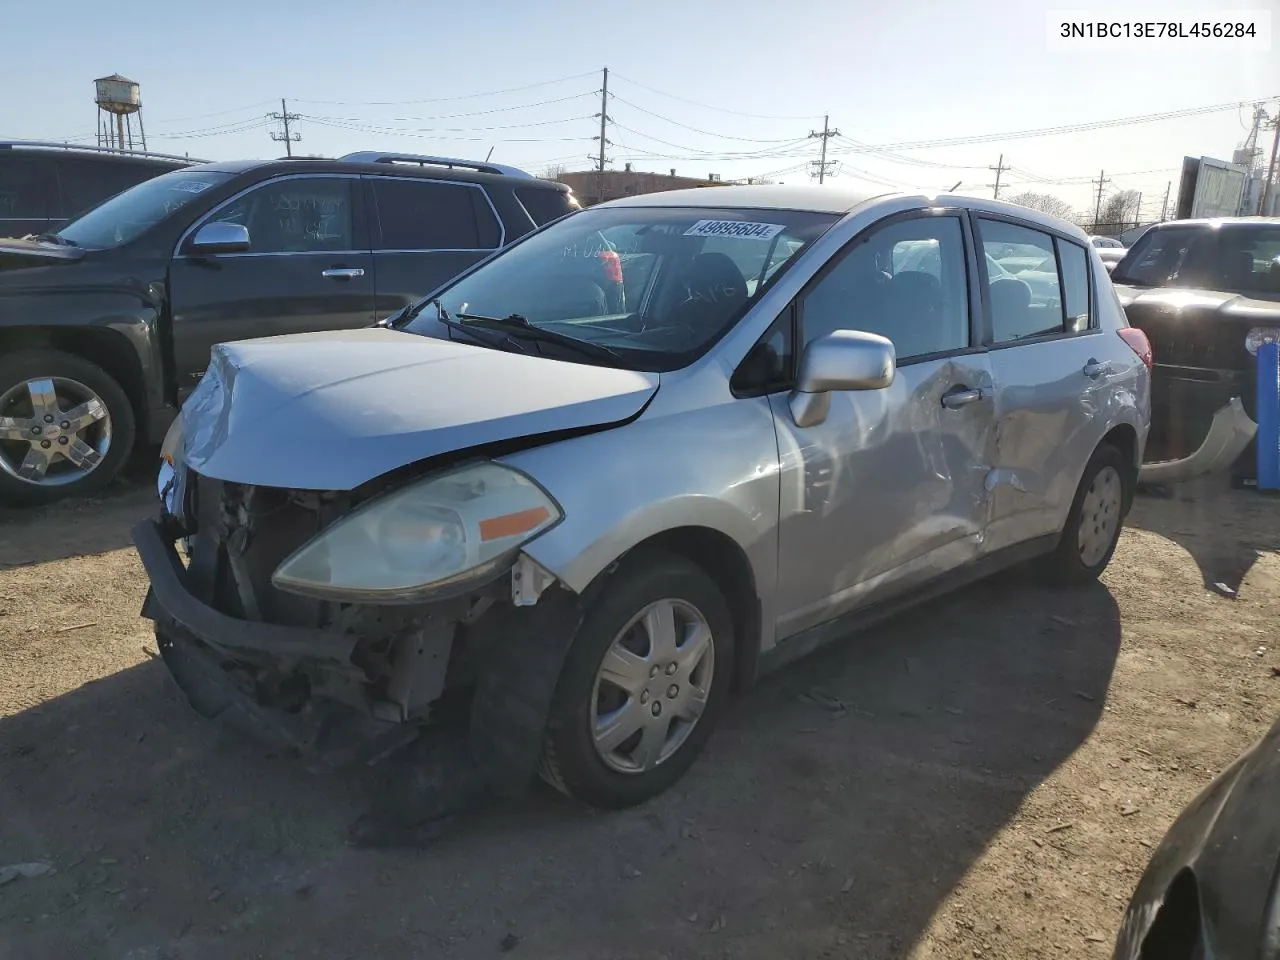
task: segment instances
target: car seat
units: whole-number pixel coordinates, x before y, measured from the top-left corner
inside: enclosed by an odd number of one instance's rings
[[[994,340],[998,341],[1014,339],[1027,330],[1033,323],[1030,315],[1031,297],[1031,287],[1025,282],[1015,278],[1001,278],[991,283],[989,289]]]
[[[675,286],[675,297],[682,298],[670,313],[670,319],[675,323],[692,328],[708,336],[725,326],[741,309],[748,299],[746,280],[735,262],[724,253],[702,253],[694,257]]]

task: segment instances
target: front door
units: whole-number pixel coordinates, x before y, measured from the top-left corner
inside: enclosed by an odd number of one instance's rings
[[[975,312],[967,279],[972,256],[966,219],[957,211],[897,217],[856,238],[796,301],[801,343],[840,328],[884,334],[895,343],[899,364],[893,385],[883,390],[832,393],[829,416],[816,426],[797,428],[784,393],[771,396],[778,437],[781,475],[777,633],[780,639],[864,605],[918,585],[974,559],[980,552],[986,513],[984,482],[994,451],[992,380],[986,352],[977,343],[971,320]]]
[[[1114,356],[1126,350],[1117,338],[1114,344],[1097,328],[1096,305],[1090,298],[1089,258],[1084,246],[1023,224],[985,216],[976,218],[978,243],[985,253],[984,283],[990,319],[986,337],[997,387],[996,408],[998,451],[990,482],[991,510],[985,547],[990,552],[1061,531],[1085,463],[1104,434],[1111,391],[1128,389],[1128,380]]]
[[[184,238],[169,271],[170,306],[180,398],[192,389],[208,363],[210,350],[215,343],[276,335],[367,326],[375,320],[373,258],[366,241],[357,178],[334,176],[287,176],[268,181],[234,197],[197,222]],[[210,221],[227,221],[246,225],[250,235],[249,252],[193,256],[186,246],[199,227]]]

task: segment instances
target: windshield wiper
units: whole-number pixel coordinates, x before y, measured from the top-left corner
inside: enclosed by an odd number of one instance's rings
[[[499,330],[491,330],[481,327],[488,334],[494,334],[494,340],[487,336],[481,336],[473,329],[451,317],[439,299],[434,299],[429,303],[436,308],[438,321],[449,329],[457,330],[478,341],[490,346],[505,346],[510,348],[515,352],[525,354],[529,353],[522,344],[509,335]],[[469,315],[458,315],[464,319]]]
[[[517,337],[555,344],[574,351],[584,356],[613,363],[626,364],[622,355],[612,348],[580,339],[551,330],[532,325],[527,318],[519,314],[511,314],[503,318],[498,318],[466,313],[459,313],[456,318],[461,321],[486,324],[503,331],[510,330]]]
[[[23,238],[40,242],[47,242],[57,245],[75,247],[79,245],[76,242],[55,233],[43,233],[39,234],[31,234]]]

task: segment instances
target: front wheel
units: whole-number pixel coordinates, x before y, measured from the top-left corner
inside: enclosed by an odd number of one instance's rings
[[[0,358],[0,505],[30,505],[99,492],[113,479],[128,458],[134,440],[135,426],[132,408],[124,391],[102,368],[80,357],[48,348],[22,351]]]
[[[1107,566],[1117,546],[1126,509],[1132,498],[1133,466],[1117,448],[1106,444],[1097,448],[1086,466],[1075,496],[1057,548],[1042,561],[1041,573],[1048,582],[1057,585],[1076,585],[1096,579]]]
[[[587,611],[558,682],[544,741],[542,777],[564,793],[596,807],[620,808],[639,804],[665,790],[684,774],[701,751],[727,701],[734,666],[734,625],[727,603],[714,581],[700,568],[682,557],[648,552],[632,558],[613,577]]]

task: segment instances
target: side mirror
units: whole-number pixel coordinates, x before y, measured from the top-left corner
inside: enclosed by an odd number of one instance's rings
[[[215,221],[204,224],[195,234],[189,246],[190,252],[194,254],[211,254],[245,252],[250,249],[250,236],[247,227],[239,224]]]
[[[849,330],[838,330],[813,340],[806,348],[801,360],[797,386],[790,399],[790,406],[796,425],[802,428],[822,423],[830,412],[830,391],[874,390],[883,389],[892,384],[895,376],[896,354],[892,341],[879,335]]]

